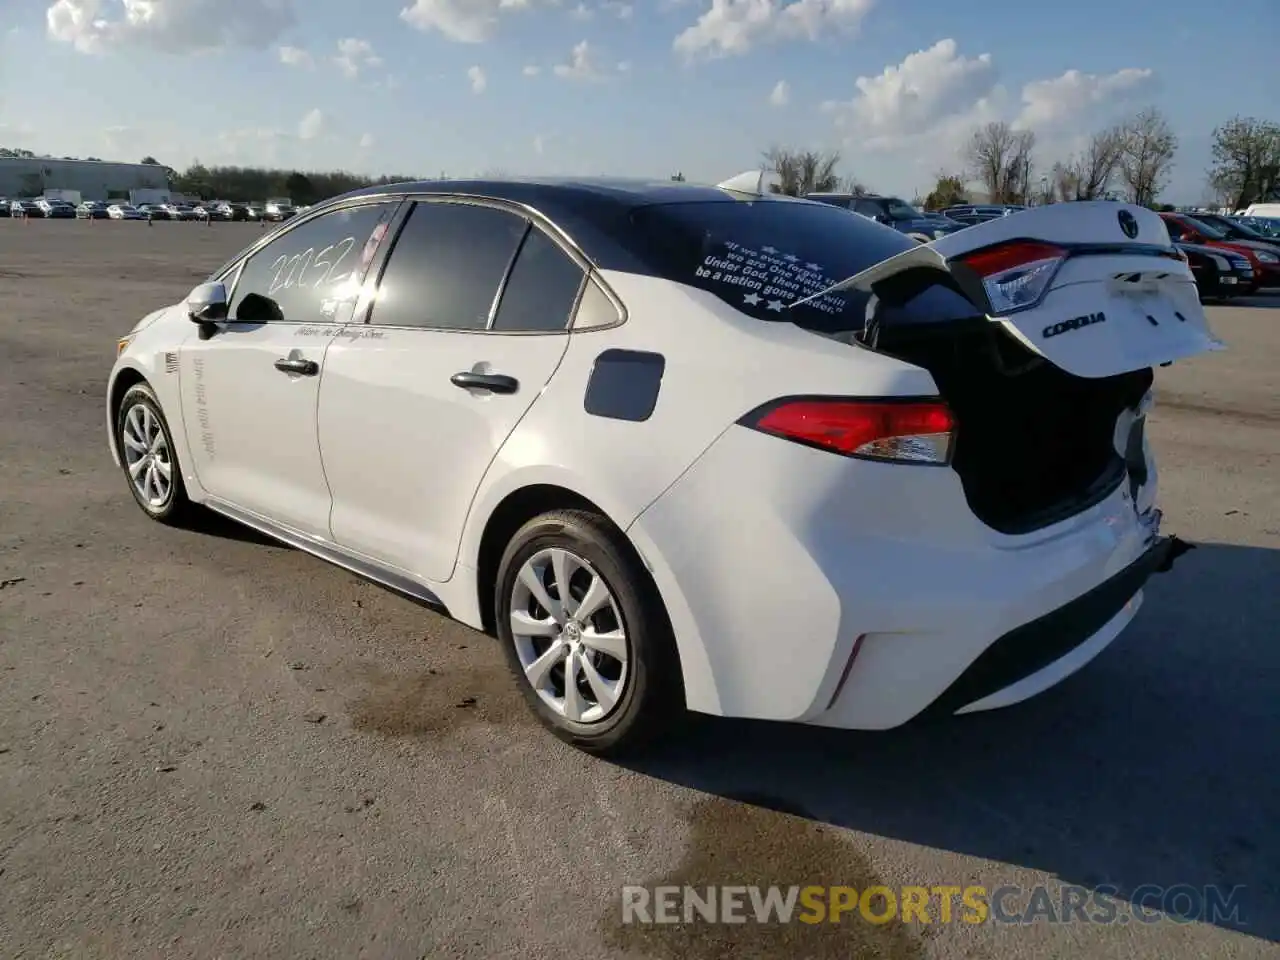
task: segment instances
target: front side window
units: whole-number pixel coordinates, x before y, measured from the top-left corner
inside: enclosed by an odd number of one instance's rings
[[[380,237],[398,206],[398,201],[350,207],[324,214],[289,231],[251,256],[241,270],[229,307],[229,316],[240,322],[288,321],[301,323],[344,322],[343,307],[349,309],[358,297],[364,270],[368,266],[367,245],[375,235]]]
[[[382,276],[369,322],[374,324],[474,331],[487,330],[495,299],[529,225],[527,219],[501,209],[471,203],[434,201],[416,203],[395,241]]]
[[[540,229],[532,228],[521,246],[504,288],[492,329],[509,332],[555,332],[565,331],[586,273],[565,251]]]

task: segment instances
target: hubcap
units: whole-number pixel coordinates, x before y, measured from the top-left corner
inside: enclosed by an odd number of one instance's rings
[[[146,404],[138,403],[129,408],[125,418],[122,433],[124,460],[134,489],[143,502],[154,509],[164,508],[172,492],[172,462],[170,452],[160,420]]]
[[[582,558],[563,548],[550,548],[536,553],[523,564],[512,590],[510,624],[516,650],[528,681],[544,703],[561,716],[576,723],[590,724],[605,720],[623,696],[628,680],[628,645],[623,622],[612,593],[602,577]]]

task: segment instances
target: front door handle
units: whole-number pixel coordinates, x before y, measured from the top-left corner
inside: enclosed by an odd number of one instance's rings
[[[451,378],[451,382],[456,386],[466,389],[486,390],[493,393],[510,394],[517,392],[519,385],[518,380],[508,376],[497,374],[484,374],[468,371],[455,373]]]
[[[312,376],[316,375],[319,371],[319,364],[312,360],[291,357],[278,359],[274,363],[275,368],[282,372]]]

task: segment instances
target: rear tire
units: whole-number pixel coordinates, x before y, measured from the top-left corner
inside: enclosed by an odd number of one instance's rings
[[[159,402],[150,386],[144,380],[129,388],[122,399],[116,413],[116,442],[126,480],[138,506],[152,519],[171,526],[188,526],[197,510],[187,495],[171,432]]]
[[[531,710],[557,738],[597,756],[619,756],[656,743],[684,713],[682,676],[671,627],[656,587],[625,537],[600,515],[578,509],[541,514],[521,527],[512,538],[500,562],[494,596],[495,621],[508,663]],[[565,578],[568,603],[562,606],[560,577]]]

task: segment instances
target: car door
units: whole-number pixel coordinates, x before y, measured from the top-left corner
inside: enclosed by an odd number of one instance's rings
[[[316,427],[317,398],[328,347],[350,317],[377,242],[400,203],[384,201],[342,208],[299,224],[252,253],[239,268],[229,297],[228,322],[218,323],[208,336],[193,334],[183,346],[180,361],[183,418],[196,476],[209,494],[223,502],[313,536],[328,538],[330,498],[320,458]]]
[[[452,576],[463,526],[475,492],[496,453],[553,374],[568,345],[567,327],[585,279],[585,268],[543,230],[512,210],[482,203],[442,199],[416,203],[390,251],[366,323],[349,327],[330,348],[319,408],[320,445],[333,499],[331,526],[334,542],[419,580],[441,582]]]

